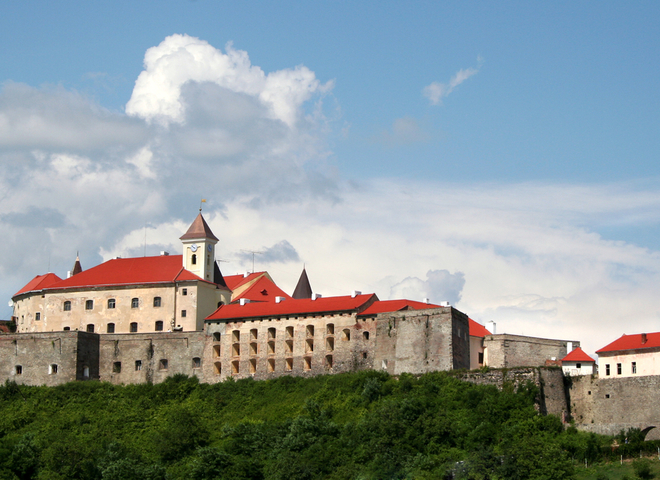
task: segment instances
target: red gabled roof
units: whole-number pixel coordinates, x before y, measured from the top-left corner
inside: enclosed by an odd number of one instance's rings
[[[624,335],[615,341],[596,351],[596,353],[602,353],[614,351],[633,350],[660,347],[660,333],[655,333]],[[643,337],[645,337],[647,341],[643,342]]]
[[[568,361],[571,362],[590,362],[595,363],[595,360],[588,355],[579,347],[577,347],[565,356],[561,361],[564,362]]]
[[[52,273],[48,273],[44,275],[38,275],[16,293],[14,294],[12,298],[16,296],[27,292],[34,291],[38,291],[48,287],[53,284],[61,281],[61,278],[56,275]]]
[[[266,276],[262,276],[251,286],[237,297],[232,299],[232,303],[242,298],[246,298],[252,301],[267,302],[275,302],[275,297],[278,296],[288,299],[292,298],[282,290]]]
[[[266,273],[267,272],[255,272],[245,276],[241,274],[236,275],[224,276],[225,282],[230,290],[234,290]]]
[[[469,335],[471,336],[484,338],[487,335],[493,334],[489,331],[482,325],[472,319],[468,319],[469,321]]]
[[[37,277],[15,295],[35,290],[53,290],[75,288],[85,288],[109,286],[167,283],[192,280],[210,283],[182,267],[182,255],[174,255],[170,256],[160,256],[119,259],[110,260],[63,280],[53,274]]]
[[[404,299],[394,300],[377,301],[360,313],[360,316],[376,315],[380,313],[393,312],[404,310],[415,310],[433,308],[437,308],[440,306],[432,304]]]
[[[366,295],[319,298],[315,300],[309,299],[294,299],[290,298],[279,303],[269,302],[253,302],[243,305],[236,303],[221,306],[205,320],[232,320],[236,319],[292,315],[301,315],[315,313],[355,311],[377,298],[375,294],[366,294]]]

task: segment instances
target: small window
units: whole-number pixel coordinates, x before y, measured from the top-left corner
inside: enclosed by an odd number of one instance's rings
[[[258,330],[256,329],[251,329],[250,332],[250,336],[251,340],[256,340],[258,337]]]
[[[334,324],[327,324],[326,329],[326,334],[329,335],[333,335],[334,333]]]
[[[214,363],[214,373],[217,375],[221,375],[222,371],[222,365],[220,361]]]
[[[363,339],[365,340],[369,340],[370,333],[368,331],[364,331],[366,332],[363,332]]]
[[[139,298],[132,298],[131,303],[131,308],[138,308],[139,306]]]
[[[325,359],[327,368],[330,368],[330,370],[333,366],[333,356],[331,355],[326,355]]]
[[[250,355],[257,355],[258,353],[258,344],[255,342],[249,344],[249,351]]]
[[[110,309],[115,309],[116,305],[116,300],[113,298],[109,299],[108,298],[107,304],[107,308]]]
[[[267,345],[267,350],[269,355],[271,355],[275,354],[275,342],[273,341],[269,341]]]
[[[135,333],[138,332],[138,323],[136,322],[131,322],[130,325],[130,331],[131,333]]]
[[[294,332],[294,327],[290,326],[288,327],[286,327],[286,337],[289,338],[293,338]]]
[[[306,336],[309,337],[313,337],[314,335],[314,326],[312,325],[308,325],[306,328]]]
[[[41,316],[40,312],[36,312],[35,315],[35,320],[39,321],[40,319],[41,321]]]
[[[272,340],[276,338],[276,329],[273,327],[272,327],[268,329],[268,337],[271,341]]]
[[[326,339],[326,351],[330,352],[334,351],[334,339],[333,337],[329,337],[327,338]]]
[[[240,373],[240,368],[239,361],[233,361],[231,365],[232,365],[232,375],[236,375]]]
[[[606,394],[605,397],[607,399],[611,398],[610,397],[610,394]]]
[[[223,304],[224,306],[224,302],[223,301],[219,301],[217,304],[217,306],[218,308],[222,306]]]
[[[617,363],[617,375],[621,375],[622,373],[622,365],[621,363]]]
[[[221,340],[221,336],[220,332],[214,332],[213,335],[213,341],[217,342]]]
[[[288,354],[292,354],[293,352],[293,341],[291,340],[286,340],[285,343],[285,353]]]
[[[115,324],[113,323],[108,323],[107,326],[107,333],[114,333],[115,331]]]
[[[311,357],[305,357],[303,358],[304,364],[303,362],[304,370],[307,371],[311,370]]]
[[[187,316],[187,311],[185,310],[181,310],[181,316],[182,318]]]
[[[193,368],[200,368],[201,366],[201,358],[199,357],[194,357],[192,360],[192,364]]]
[[[83,378],[87,378],[87,380],[90,376],[90,371],[89,366],[83,366]]]
[[[362,354],[362,358],[365,359],[367,359],[368,355],[367,352],[363,352]]]
[[[268,359],[267,366],[267,370],[270,374],[271,373],[275,371],[275,360],[273,359]]]
[[[197,261],[197,256],[196,254],[192,254],[191,259],[191,263],[192,265],[196,265]]]
[[[86,327],[86,331],[90,333],[94,333],[94,328],[95,330],[94,324],[88,324]]]
[[[232,338],[233,342],[239,342],[240,340],[240,331],[238,330],[233,330],[232,333]]]
[[[58,365],[56,364],[50,364],[49,367],[49,374],[52,375],[57,374],[58,372]]]
[[[221,346],[219,345],[214,345],[213,348],[213,356],[216,357],[220,357],[221,355]]]
[[[188,292],[187,293],[187,288],[182,288],[182,292],[181,292],[183,296],[186,296]]]
[[[637,373],[636,362],[632,362],[631,368],[632,374],[636,374]]]
[[[237,343],[232,345],[232,356],[240,356],[240,344]]]
[[[159,321],[161,320],[155,322],[155,331],[163,331],[163,321]]]
[[[156,307],[161,307],[161,297],[154,297],[153,302],[153,306]]]
[[[113,365],[113,373],[121,373],[121,362],[114,362]]]
[[[85,303],[85,309],[88,310],[92,310],[93,308],[94,303],[93,300],[87,300]]]
[[[166,359],[161,359],[159,362],[159,370],[167,370],[168,368],[168,360]]]
[[[484,354],[483,352],[479,352],[478,355],[478,362],[479,364],[483,364],[484,362]]]
[[[312,339],[307,339],[306,342],[305,347],[305,351],[306,353],[310,353],[314,351],[314,340]]]
[[[23,371],[23,367],[20,365],[16,365],[15,368],[15,372],[14,370],[15,375],[22,375]]]
[[[62,329],[65,331],[70,331],[70,327],[68,326],[66,326]]]
[[[69,301],[65,301],[63,305],[63,310],[66,311],[71,311],[71,302]]]
[[[610,375],[610,364],[606,364],[605,367],[605,375],[608,376]]]
[[[285,359],[285,367],[286,371],[292,371],[293,369],[293,360],[292,358],[289,358]]]
[[[142,367],[142,361],[140,360],[136,360],[135,363],[135,371],[141,371]]]
[[[250,374],[254,374],[256,373],[257,363],[256,359],[251,359],[249,362],[249,372]]]
[[[350,341],[350,330],[348,329],[344,329],[342,332],[342,340],[346,341]]]
[[[581,369],[581,363],[576,363],[576,369]]]

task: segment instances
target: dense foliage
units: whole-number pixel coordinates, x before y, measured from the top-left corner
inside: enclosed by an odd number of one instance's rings
[[[269,381],[228,381],[215,385],[199,384],[195,378],[176,376],[161,384],[119,386],[95,382],[76,382],[57,387],[29,387],[8,383],[0,389],[0,479],[197,479],[417,479],[458,478],[473,479],[572,479],[574,463],[602,455],[603,446],[598,437],[563,428],[556,416],[539,416],[534,407],[535,387],[529,386],[515,391],[465,383],[444,372],[416,377],[406,375],[396,378],[377,372],[362,372],[306,379],[285,377]]]

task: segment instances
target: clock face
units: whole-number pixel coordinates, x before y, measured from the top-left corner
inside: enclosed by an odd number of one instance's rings
[[[197,244],[192,244],[191,247],[190,247],[193,252],[196,252],[198,248]]]
[[[212,250],[212,245],[208,245],[207,248],[208,252],[210,253]]]

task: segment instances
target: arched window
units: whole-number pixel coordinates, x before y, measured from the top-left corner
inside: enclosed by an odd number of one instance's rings
[[[137,322],[134,322],[130,323],[130,332],[132,333],[136,333],[138,330],[138,324]]]
[[[92,300],[87,300],[85,304],[85,309],[87,310],[91,310],[93,309],[94,301]]]
[[[93,333],[94,331],[94,324],[88,324],[86,328],[86,331],[90,333]]]
[[[363,339],[365,340],[369,340],[369,337],[370,335],[368,331],[364,331],[366,332],[363,332]]]
[[[199,357],[193,357],[192,362],[192,367],[195,368],[200,368],[201,366],[201,358]]]
[[[71,311],[71,302],[69,301],[65,301],[63,305],[63,310],[66,311]]]
[[[191,263],[192,265],[196,265],[197,261],[197,257],[196,254],[192,254],[191,259]]]
[[[159,321],[161,320],[155,322],[155,331],[163,331],[163,321]]]
[[[153,302],[153,306],[156,307],[161,307],[161,297],[154,297]]]
[[[113,298],[109,299],[108,298],[107,304],[107,308],[110,309],[114,309],[116,305],[116,300]]]
[[[139,299],[137,298],[132,298],[131,303],[131,308],[138,308],[139,306]]]
[[[108,323],[107,326],[107,333],[114,333],[115,331],[115,324],[113,323]]]

